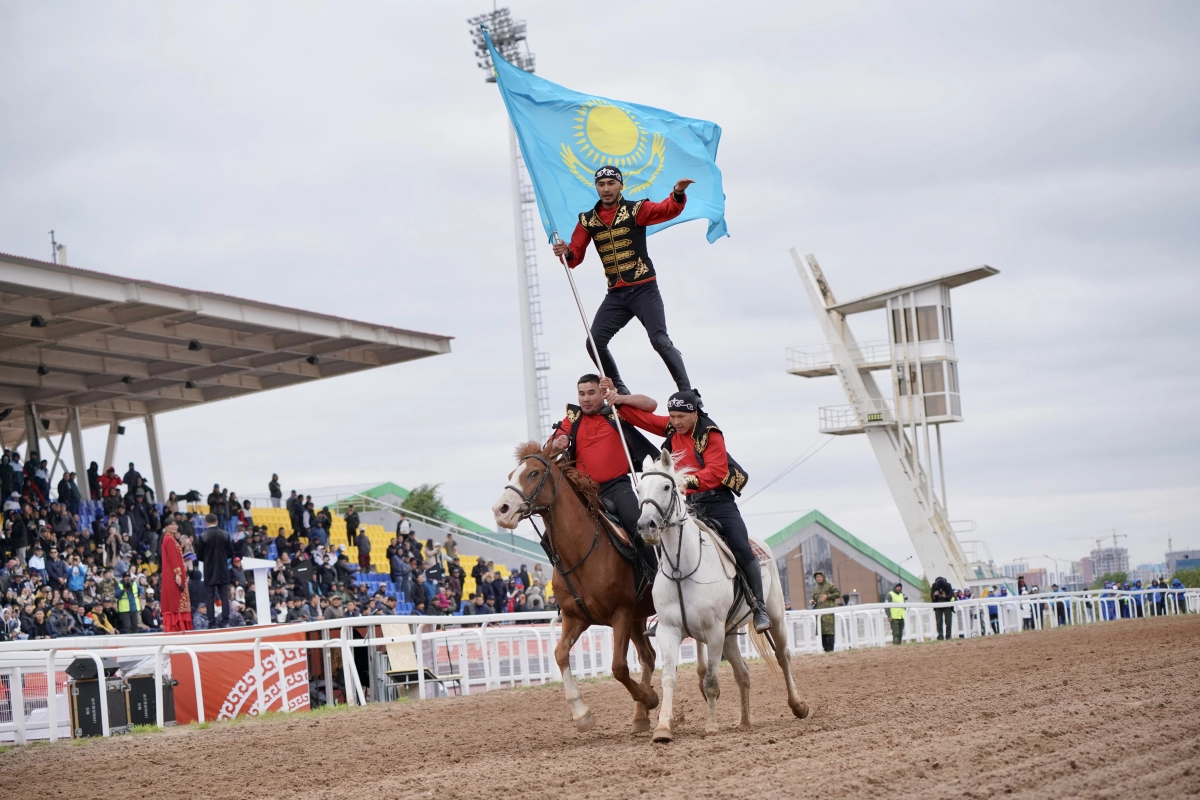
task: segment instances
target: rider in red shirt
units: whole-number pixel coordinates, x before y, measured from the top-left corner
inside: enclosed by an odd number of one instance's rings
[[[720,533],[732,551],[754,597],[753,624],[759,633],[770,628],[770,620],[765,609],[761,569],[749,543],[748,531],[735,501],[735,493],[739,495],[747,480],[746,473],[728,454],[722,432],[702,410],[701,398],[694,392],[677,392],[668,399],[666,417],[642,411],[630,416],[625,406],[633,399],[615,393],[606,378],[602,385],[608,393],[606,399],[610,405],[621,408],[622,416],[644,430],[668,437],[663,446],[671,451],[677,464],[692,469],[686,477],[689,510],[698,518],[719,522]]]
[[[614,382],[622,395],[629,395],[608,347],[610,340],[635,317],[642,323],[653,346],[665,363],[679,390],[692,389],[682,357],[668,336],[663,301],[657,284],[654,266],[646,247],[647,227],[671,220],[682,212],[687,201],[686,188],[695,181],[688,179],[679,180],[668,197],[660,202],[645,200],[630,201],[623,197],[623,175],[616,166],[606,165],[595,171],[595,185],[600,199],[591,210],[581,213],[570,242],[556,242],[553,247],[554,254],[572,268],[583,262],[590,241],[594,243],[606,276],[608,292],[593,321],[591,331],[599,356],[592,352],[590,342],[585,344],[592,358]]]
[[[601,498],[609,500],[615,507],[622,526],[637,541],[638,502],[630,481],[629,466],[613,416],[618,412],[623,423],[622,428],[634,464],[640,465],[647,456],[655,457],[659,451],[636,430],[633,425],[648,425],[658,404],[645,395],[626,395],[620,412],[605,404],[599,375],[589,374],[581,377],[577,385],[579,405],[568,405],[566,415],[558,427],[554,445],[560,450],[566,450],[578,469],[599,484]]]

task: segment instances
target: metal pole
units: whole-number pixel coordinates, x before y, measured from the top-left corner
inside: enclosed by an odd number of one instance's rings
[[[72,406],[68,412],[68,424],[72,445],[77,483],[82,482],[80,493],[82,499],[91,500],[90,488],[87,482],[87,462],[83,450],[81,417],[77,406]]]
[[[101,468],[101,472],[107,471],[108,468],[114,466],[114,462],[118,439],[119,431],[119,423],[115,421],[110,423],[104,460]]]
[[[30,402],[25,404],[25,422],[27,442],[26,443],[26,462],[36,453],[40,459],[40,445],[39,441],[40,435],[39,427],[40,423],[37,419],[37,409],[34,403]]]
[[[531,304],[527,267],[527,256],[524,232],[519,153],[514,129],[510,125],[509,130],[514,220],[514,237],[516,242],[518,290],[525,392],[525,409],[529,440],[541,442],[546,434],[540,428],[540,418],[537,391],[537,372]]]
[[[570,285],[592,352],[595,356],[595,361],[598,371],[602,378],[606,377],[604,372],[601,358],[595,343],[587,317],[571,271],[564,259],[560,258],[560,262],[563,267]],[[638,481],[637,474],[624,435],[620,416],[614,407],[613,415],[633,482],[636,486]],[[556,230],[554,237],[556,242],[560,241]]]
[[[937,447],[938,461],[940,477],[943,511],[946,515],[946,520],[950,519],[948,508],[948,502],[946,490],[943,455],[942,446],[942,440],[940,430],[941,425],[939,423],[935,428]]]
[[[155,496],[156,502],[164,502],[168,495],[164,482],[159,444],[154,414],[145,414],[145,422],[150,454]]]

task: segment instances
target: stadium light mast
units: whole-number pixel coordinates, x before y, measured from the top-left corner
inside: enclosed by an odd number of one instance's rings
[[[548,383],[549,357],[539,347],[542,326],[536,252],[537,244],[536,229],[535,194],[517,144],[515,132],[510,125],[509,130],[519,299],[525,391],[525,406],[529,439],[541,442],[548,436],[551,424]],[[535,72],[535,57],[528,52],[525,21],[512,19],[509,8],[501,8],[469,19],[477,64],[486,74],[489,83],[496,82],[493,65],[480,26],[486,26],[496,49],[510,63],[527,72]]]

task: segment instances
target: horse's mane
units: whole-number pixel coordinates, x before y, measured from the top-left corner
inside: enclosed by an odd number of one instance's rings
[[[574,462],[566,460],[565,456],[556,460],[549,459],[561,469],[564,477],[581,498],[590,513],[596,516],[602,516],[603,508],[599,495],[599,487],[594,480],[576,468]],[[530,441],[520,445],[516,448],[515,457],[519,460],[531,455],[540,455],[547,457],[542,446],[535,441]]]
[[[591,514],[598,517],[603,516],[602,505],[599,495],[599,486],[594,480],[576,468],[573,462],[564,462],[560,465],[566,479],[579,495]]]

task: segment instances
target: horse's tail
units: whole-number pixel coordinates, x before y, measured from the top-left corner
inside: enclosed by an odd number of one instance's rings
[[[779,666],[774,648],[778,646],[786,647],[788,642],[775,642],[765,633],[758,633],[751,622],[747,627],[750,639],[759,656],[766,664],[768,672],[777,680],[782,680],[782,671]],[[781,580],[775,563],[772,561],[764,572],[764,598],[770,604],[773,590],[779,585]]]
[[[759,657],[765,662],[768,671],[774,679],[781,679],[782,675],[770,639],[763,633],[757,632],[751,622],[747,627],[750,640]]]

